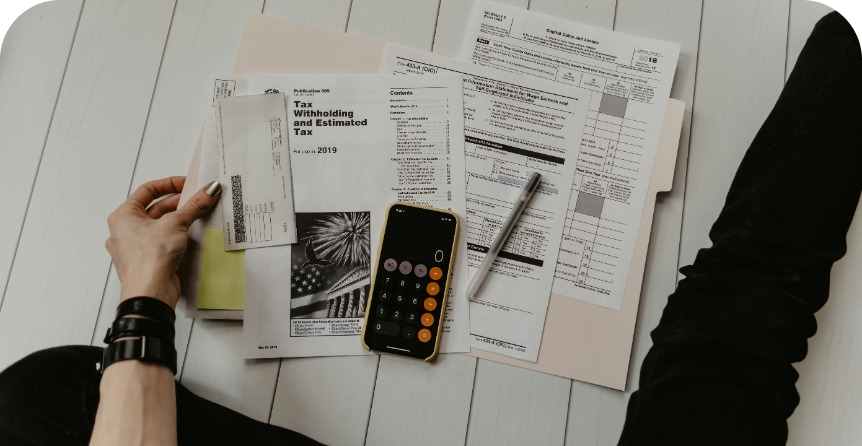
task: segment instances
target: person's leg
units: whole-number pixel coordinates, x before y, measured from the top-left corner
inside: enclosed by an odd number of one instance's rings
[[[101,356],[101,348],[88,346],[75,346],[48,349],[33,354],[14,364],[0,374],[0,446],[57,446],[88,445],[99,400],[99,384],[101,377],[95,366]],[[178,440],[180,446],[203,445],[210,446],[246,444],[314,445],[318,443],[298,433],[257,421],[197,396],[181,385],[177,384]]]
[[[722,211],[709,234],[714,246],[700,251],[693,265],[681,269],[685,277],[670,297],[659,324],[652,333],[653,344],[642,365],[639,388],[631,397],[619,445],[763,445],[786,444],[788,419],[800,400],[794,385],[798,376],[792,364],[805,358],[808,339],[816,330],[815,312],[823,306],[828,295],[830,266],[846,252],[845,238],[862,190],[862,65],[858,40],[848,23],[834,12],[817,23],[779,99],[741,163]]]
[[[33,353],[0,373],[0,444],[12,446],[34,445],[55,445],[59,446],[85,445],[89,444],[98,397],[98,381],[100,376],[95,367],[100,358],[101,349],[81,346],[53,348]]]

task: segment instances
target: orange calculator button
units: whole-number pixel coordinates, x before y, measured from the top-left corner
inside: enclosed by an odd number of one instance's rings
[[[429,275],[432,280],[439,280],[442,276],[442,270],[438,267],[432,267],[429,272]]]
[[[434,324],[434,318],[432,314],[428,313],[426,313],[422,315],[421,320],[422,325],[428,327]]]
[[[431,337],[431,332],[427,329],[424,328],[418,331],[418,339],[422,342],[424,343],[430,341]]]
[[[438,294],[440,290],[440,289],[439,285],[435,282],[431,282],[427,285],[426,290],[429,295],[434,296]]]
[[[437,306],[437,302],[434,298],[430,297],[429,297],[424,300],[424,307],[427,311],[431,311],[435,310]]]

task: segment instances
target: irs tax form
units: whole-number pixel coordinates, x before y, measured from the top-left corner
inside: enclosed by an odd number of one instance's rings
[[[525,181],[534,170],[542,175],[541,185],[530,201],[475,297],[470,300],[470,326],[472,347],[536,362],[570,194],[587,107],[586,94],[576,89],[529,77],[520,77],[434,54],[388,45],[384,56],[380,72],[398,74],[459,74],[463,76],[467,188],[467,241],[471,274],[475,272],[509,212]]]
[[[371,279],[371,267],[375,262],[386,206],[393,201],[400,200],[452,210],[462,216],[466,214],[464,164],[462,87],[460,76],[415,78],[376,76],[252,76],[247,78],[248,94],[269,93],[287,99],[288,135],[296,194],[298,244],[246,251],[245,264],[245,302],[243,331],[244,355],[255,358],[352,355],[367,354],[359,340]],[[440,352],[464,352],[469,350],[468,304],[463,295],[467,285],[466,239],[461,238],[443,328]]]
[[[580,24],[493,2],[481,0],[476,2],[464,39],[460,57],[476,64],[575,87],[586,94],[589,110],[584,128],[577,170],[573,184],[553,287],[555,293],[616,310],[620,309],[645,201],[680,48],[678,44],[637,37]]]

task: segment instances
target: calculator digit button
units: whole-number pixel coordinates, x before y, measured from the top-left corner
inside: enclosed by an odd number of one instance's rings
[[[382,275],[380,281],[381,285],[384,286],[390,286],[393,284],[393,280],[392,276],[386,275]]]
[[[397,308],[392,311],[391,318],[394,321],[400,321],[403,317],[403,310]]]
[[[417,313],[412,311],[408,311],[405,317],[405,321],[408,323],[415,323],[418,319],[418,315]]]
[[[411,326],[405,326],[403,329],[402,334],[404,338],[408,340],[412,340],[416,337],[417,333],[417,329],[415,327]]]
[[[397,282],[397,287],[402,289],[406,289],[409,283],[410,282],[406,279],[398,279]]]
[[[412,306],[417,307],[419,306],[421,301],[419,297],[417,296],[415,296],[411,298],[410,303]]]
[[[377,320],[372,324],[372,330],[376,333],[389,336],[398,336],[401,330],[399,325],[393,322]]]
[[[384,303],[389,301],[390,299],[391,292],[387,290],[381,290],[378,296],[379,296],[379,300]]]
[[[429,272],[429,277],[433,280],[439,280],[442,276],[442,272],[441,268],[437,267],[432,267]]]
[[[424,300],[424,308],[428,311],[434,311],[437,307],[437,302],[434,298],[430,297],[429,297]]]
[[[397,262],[394,258],[390,258],[386,260],[385,260],[383,265],[385,270],[389,272],[393,272],[398,266]]]
[[[413,269],[412,265],[410,262],[406,261],[402,261],[399,266],[399,270],[401,273],[406,275],[411,273]]]
[[[413,283],[412,288],[413,291],[421,291],[422,287],[422,282],[418,282],[418,281]]]
[[[414,269],[414,273],[417,277],[421,278],[425,277],[428,271],[426,266],[423,264],[417,264]]]
[[[394,296],[394,303],[398,305],[402,305],[406,303],[407,299],[407,297],[402,293],[396,293]]]
[[[431,282],[427,285],[426,289],[427,293],[432,296],[435,296],[439,293],[440,289],[439,285],[435,282]]]
[[[375,310],[375,314],[379,317],[382,318],[386,318],[389,314],[389,309],[387,306],[383,305],[378,305]]]
[[[423,326],[430,327],[434,322],[434,317],[433,315],[429,313],[424,313],[421,318],[421,322]]]
[[[431,334],[430,330],[424,328],[418,331],[418,338],[421,342],[425,343],[431,340]]]

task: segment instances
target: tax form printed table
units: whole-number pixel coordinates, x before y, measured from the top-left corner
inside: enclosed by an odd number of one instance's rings
[[[0,306],[0,368],[39,348],[72,343],[98,345],[113,313],[120,286],[103,246],[107,233],[105,217],[138,185],[150,179],[185,173],[200,129],[201,112],[211,100],[210,76],[231,71],[247,15],[261,13],[377,38],[446,55],[458,55],[471,3],[453,0],[324,0],[313,2],[282,0],[150,0],[59,0],[41,5],[22,16],[7,35],[0,57],[0,178],[3,209],[0,232]],[[675,288],[678,265],[687,264],[702,245],[742,154],[774,102],[812,25],[828,10],[806,1],[682,0],[632,0],[573,2],[553,0],[508,1],[518,6],[605,28],[682,44],[672,95],[688,105],[672,191],[658,198],[626,393],[462,355],[441,355],[433,365],[387,356],[243,360],[240,322],[178,319],[179,380],[199,394],[258,419],[295,429],[330,445],[405,444],[614,444],[622,426],[627,396],[635,387],[640,362],[650,344],[648,332],[655,326],[667,295]],[[862,262],[858,220],[848,240],[848,256],[834,269],[831,302],[818,314],[819,332],[810,342],[809,358],[799,365],[802,403],[790,419],[790,444],[858,444],[862,437],[857,404],[860,389],[854,366],[862,357],[858,348],[860,300],[853,299]]]

